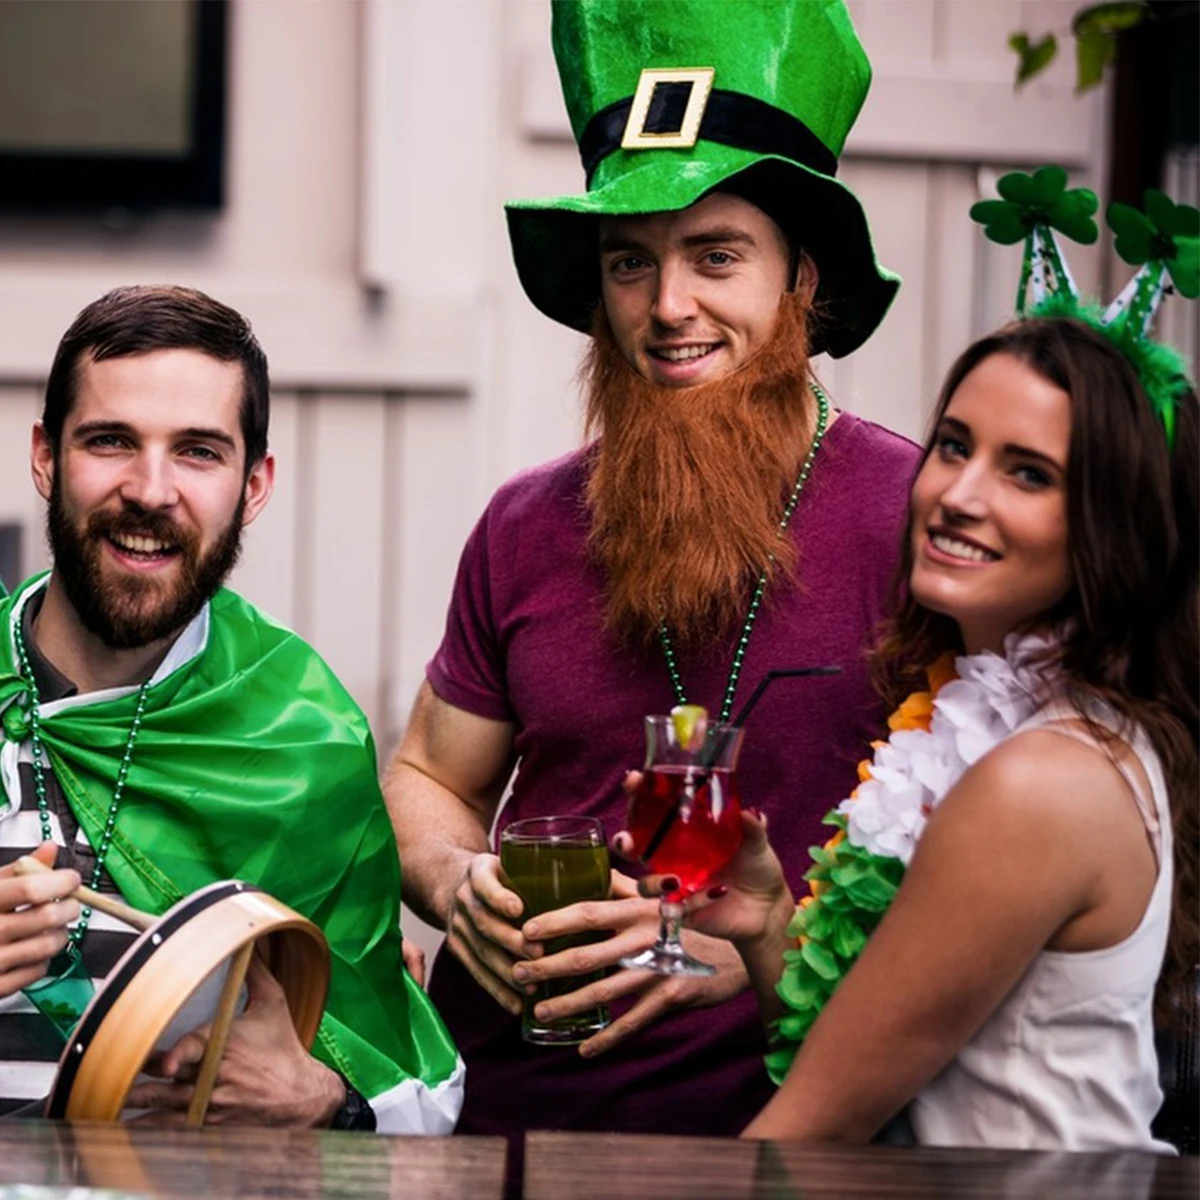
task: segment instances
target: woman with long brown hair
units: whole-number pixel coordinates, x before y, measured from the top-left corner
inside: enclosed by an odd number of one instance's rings
[[[919,1142],[1017,1147],[1170,1149],[1149,1132],[1160,1099],[1151,1008],[1161,973],[1160,1010],[1193,986],[1197,954],[1197,575],[1200,441],[1196,397],[1189,389],[1176,395],[1169,440],[1129,360],[1110,338],[1079,319],[1037,318],[1019,322],[971,346],[950,371],[911,495],[895,618],[876,655],[877,678],[893,701],[918,687],[929,665],[955,659],[957,680],[942,680],[921,734],[897,732],[877,753],[858,796],[842,806],[840,822],[862,846],[907,863],[893,900],[812,1024],[773,1099],[745,1131],[750,1137],[867,1140],[906,1105]],[[746,814],[743,849],[721,879],[729,893],[691,914],[694,928],[731,939],[741,951],[768,1022],[788,1013],[776,988],[787,953],[784,996],[813,991],[787,979],[801,959],[833,972],[832,957],[795,947],[795,904],[758,816]],[[851,878],[820,868],[842,860],[818,856],[819,892]],[[841,918],[827,903],[824,922]]]

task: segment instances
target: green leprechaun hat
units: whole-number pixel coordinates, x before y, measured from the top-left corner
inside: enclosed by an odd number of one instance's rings
[[[570,119],[588,180],[584,195],[512,202],[505,207],[517,271],[531,302],[549,318],[587,332],[600,294],[597,228],[599,216],[683,210],[714,189],[730,190],[760,206],[816,263],[821,277],[817,297],[821,319],[812,348],[840,357],[859,347],[880,323],[899,286],[899,278],[877,264],[864,211],[854,194],[835,178],[838,156],[868,91],[871,70],[842,0],[553,0],[552,41]]]

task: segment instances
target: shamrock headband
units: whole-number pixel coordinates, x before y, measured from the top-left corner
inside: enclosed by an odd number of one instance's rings
[[[1148,334],[1163,297],[1172,290],[1192,300],[1200,294],[1200,209],[1175,204],[1157,189],[1146,192],[1144,213],[1126,204],[1111,203],[1106,214],[1118,256],[1139,270],[1103,313],[1081,299],[1054,232],[1086,245],[1097,241],[1097,197],[1089,189],[1066,189],[1067,173],[1059,166],[1045,166],[1029,175],[1017,171],[1001,177],[996,187],[1002,199],[977,202],[970,210],[971,218],[984,226],[988,240],[1007,246],[1024,240],[1024,257],[1016,304],[1017,316],[1073,317],[1085,322],[1112,340],[1130,361],[1166,433],[1168,445],[1173,447],[1176,398],[1190,388],[1185,361],[1173,348],[1152,340]]]

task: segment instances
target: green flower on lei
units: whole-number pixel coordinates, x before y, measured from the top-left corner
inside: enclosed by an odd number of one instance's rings
[[[805,875],[811,893],[801,899],[787,931],[798,943],[786,952],[777,989],[783,1010],[772,1031],[772,1051],[765,1060],[773,1082],[781,1084],[800,1044],[861,953],[895,897],[930,814],[971,765],[1016,730],[1054,689],[1055,642],[1051,637],[1011,635],[1006,641],[1003,655],[985,651],[973,656],[942,655],[926,668],[927,688],[915,691],[888,717],[889,739],[873,743],[873,757],[858,764],[858,787],[824,819],[836,831],[823,847],[811,848],[812,865]]]
[[[906,860],[892,852],[881,854],[848,835],[849,818],[842,805],[828,813],[823,822],[837,830],[824,846],[809,848],[813,864],[804,877],[811,893],[801,899],[787,931],[798,941],[797,947],[784,952],[783,972],[776,988],[785,1009],[773,1028],[773,1050],[764,1058],[769,1075],[777,1085],[782,1082],[799,1046],[827,1002],[862,951],[894,897],[906,870]],[[928,691],[913,692],[887,720],[892,733],[930,730],[934,700],[941,688],[955,677],[954,656],[947,653],[927,668]],[[860,788],[872,779],[872,762],[864,761],[857,766]],[[887,744],[874,743],[877,755]],[[849,800],[856,800],[861,790],[856,788]]]
[[[798,1048],[839,983],[856,960],[893,899],[906,868],[899,859],[882,857],[850,842],[845,835],[847,818],[834,810],[822,822],[837,827],[838,833],[823,847],[809,848],[814,865],[805,875],[813,893],[802,900],[788,928],[788,935],[801,942],[798,948],[784,951],[784,970],[777,988],[786,1010],[775,1027],[777,1047],[764,1059],[770,1076],[777,1085],[782,1081]]]

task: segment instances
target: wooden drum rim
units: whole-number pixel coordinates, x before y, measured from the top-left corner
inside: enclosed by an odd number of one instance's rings
[[[272,963],[282,983],[299,1040],[307,1050],[315,1038],[330,982],[328,946],[319,928],[258,888],[236,881],[213,883],[181,900],[133,942],[98,990],[64,1048],[46,1110],[48,1118],[118,1120],[130,1087],[163,1032],[204,979],[248,943],[278,933],[279,963]],[[177,936],[186,930],[186,946]]]

